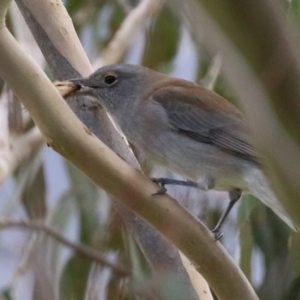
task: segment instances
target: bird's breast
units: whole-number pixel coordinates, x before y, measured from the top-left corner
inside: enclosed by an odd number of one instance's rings
[[[118,122],[124,133],[131,143],[137,147],[144,155],[155,163],[159,164],[191,181],[203,182],[203,186],[208,185],[212,182],[214,183],[213,189],[220,190],[230,190],[233,188],[247,189],[243,179],[243,174],[247,168],[247,162],[231,154],[225,152],[213,145],[200,142],[178,132],[169,125],[167,117],[162,109],[152,107],[153,111],[147,114],[145,110],[141,111],[135,111],[130,118],[122,120]]]

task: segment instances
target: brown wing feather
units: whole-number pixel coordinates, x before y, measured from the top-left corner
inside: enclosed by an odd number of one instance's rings
[[[222,150],[236,155],[246,160],[258,163],[259,161],[257,151],[248,143],[249,135],[243,123],[242,115],[239,110],[226,100],[220,96],[201,86],[180,80],[173,80],[170,85],[165,85],[157,90],[151,95],[152,99],[161,105],[165,110],[169,118],[169,121],[172,127],[179,132],[197,141],[214,145]]]

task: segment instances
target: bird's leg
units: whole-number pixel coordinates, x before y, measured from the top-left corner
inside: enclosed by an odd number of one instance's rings
[[[225,220],[228,215],[236,202],[241,198],[242,192],[240,189],[236,189],[229,191],[229,195],[230,201],[226,209],[222,215],[216,226],[212,231],[214,233],[216,241],[217,239],[218,241],[221,237],[222,239],[223,234],[224,233],[220,232],[221,227]]]
[[[175,185],[186,186],[198,188],[198,183],[196,182],[190,181],[180,180],[165,178],[151,178],[152,181],[158,185],[160,184],[165,185]]]
[[[160,181],[159,179],[155,178],[151,178],[152,181],[157,185],[159,189],[158,192],[157,192],[151,195],[161,195],[166,193],[167,191],[167,189],[165,187],[165,183]]]
[[[167,191],[165,187],[165,185],[175,185],[191,187],[197,188],[206,191],[213,189],[215,183],[214,179],[209,177],[204,177],[206,178],[202,178],[202,180],[197,182],[190,181],[180,180],[165,178],[151,178],[152,181],[158,185],[161,190],[157,193],[155,194],[162,194],[166,192]]]
[[[159,188],[159,192],[152,194],[155,195],[159,195],[164,194],[168,191],[167,190],[164,185],[175,185],[192,187],[197,188],[203,190],[208,190],[212,188],[214,184],[214,180],[210,179],[208,183],[207,181],[204,188],[203,184],[197,182],[180,180],[165,178],[151,178],[151,180],[155,183],[156,183]],[[216,241],[222,238],[223,234],[220,230],[226,218],[230,212],[236,202],[241,198],[242,192],[240,189],[235,189],[230,191],[229,190],[229,195],[230,201],[226,209],[222,215],[216,226],[212,231],[214,233]]]
[[[163,194],[167,192],[167,190],[165,187],[165,185],[175,185],[192,187],[196,188],[200,188],[199,184],[197,182],[180,180],[164,178],[151,178],[151,180],[155,183],[156,183],[159,188],[159,191],[153,195],[158,195]]]

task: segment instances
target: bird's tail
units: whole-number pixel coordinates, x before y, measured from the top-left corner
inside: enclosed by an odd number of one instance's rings
[[[277,198],[274,192],[273,192],[267,179],[262,171],[254,167],[251,171],[246,174],[244,178],[247,183],[250,194],[256,197],[269,207],[287,224],[296,231],[300,232],[299,228],[296,227],[291,218]]]

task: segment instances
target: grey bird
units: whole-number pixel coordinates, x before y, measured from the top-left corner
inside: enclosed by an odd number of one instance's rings
[[[221,225],[233,205],[240,197],[242,193],[251,193],[272,209],[276,214],[292,228],[296,229],[290,217],[274,194],[263,171],[263,163],[259,154],[252,145],[251,135],[245,126],[242,113],[233,105],[222,97],[202,86],[195,83],[170,77],[141,66],[120,64],[107,66],[99,69],[87,78],[68,80],[78,87],[78,93],[90,96],[94,100],[99,102],[114,119],[130,142],[154,162],[182,176],[188,180],[186,184],[205,190],[211,189],[229,192],[230,204],[217,226],[213,231],[218,233]],[[176,183],[176,181],[165,179],[153,180],[162,185]]]

